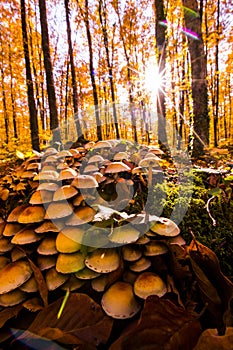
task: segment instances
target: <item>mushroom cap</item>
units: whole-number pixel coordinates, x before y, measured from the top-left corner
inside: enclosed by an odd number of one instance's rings
[[[140,259],[134,262],[129,265],[130,270],[134,272],[141,272],[147,270],[151,265],[151,261],[147,258],[143,256]]]
[[[59,251],[56,248],[56,237],[52,236],[46,236],[48,237],[44,237],[42,241],[38,247],[37,250],[38,253],[44,255],[52,255],[57,253]]]
[[[56,171],[52,170],[43,170],[42,168],[42,171],[36,175],[35,176],[33,179],[35,181],[57,181],[58,177],[58,173]]]
[[[58,252],[63,253],[72,253],[76,252],[80,250],[82,246],[80,242],[82,239],[83,231],[78,229],[79,228],[74,227],[73,230],[70,228],[65,229],[57,235],[56,240],[56,248]],[[70,238],[73,237],[74,239]]]
[[[36,234],[34,230],[26,227],[14,235],[14,236],[11,241],[11,243],[21,245],[28,244],[40,241],[43,237],[44,236]]]
[[[101,302],[102,307],[106,314],[116,319],[125,319],[133,317],[140,309],[140,305],[136,299],[134,295],[132,286],[128,283],[119,281],[111,285],[109,289],[104,293],[102,297]]]
[[[28,224],[36,223],[41,222],[44,220],[45,212],[45,210],[43,206],[29,206],[19,215],[18,220],[19,223]]]
[[[53,192],[57,190],[58,188],[58,184],[51,182],[42,182],[44,183],[40,183],[37,188],[38,191],[43,190],[51,191]]]
[[[168,240],[169,244],[185,245],[186,243],[186,242],[183,237],[180,234],[174,237],[168,237],[167,242]]]
[[[37,174],[37,172],[30,170],[29,171],[25,171],[21,174],[21,178],[24,179],[30,179],[34,178]]]
[[[13,244],[10,242],[9,241],[6,237],[0,237],[0,254],[2,253],[6,253],[12,250],[13,248]]]
[[[41,164],[37,162],[32,162],[34,163],[29,163],[26,167],[27,171],[30,170],[39,170],[41,168]]]
[[[94,149],[111,148],[112,147],[110,142],[106,141],[100,141],[96,142],[93,146]]]
[[[38,285],[36,280],[34,276],[31,276],[26,282],[19,287],[19,289],[23,291],[24,292],[30,293],[34,293],[34,292],[38,291]]]
[[[135,242],[139,238],[140,234],[141,233],[132,226],[128,225],[119,226],[113,229],[113,231],[109,236],[109,240],[114,243],[122,244],[126,244]]]
[[[96,212],[93,208],[86,206],[84,207],[79,207],[75,209],[74,210],[73,214],[66,222],[66,224],[72,226],[81,225],[92,221]]]
[[[85,256],[80,252],[77,252],[69,254],[60,253],[58,256],[56,264],[56,269],[57,271],[65,274],[70,273],[74,273],[78,271],[83,269],[85,266],[84,262]]]
[[[161,217],[161,221],[154,223],[150,228],[151,231],[154,232],[159,235],[173,237],[173,236],[177,236],[180,232],[180,230],[176,223],[171,220],[170,219]]]
[[[157,166],[159,166],[159,161],[158,162],[157,158],[153,157],[147,157],[149,158],[145,158],[140,161],[138,165],[141,167]],[[161,160],[159,158],[160,162]]]
[[[88,269],[90,268],[85,267],[85,268],[81,270],[76,273],[75,274],[76,277],[80,279],[87,280],[93,279],[99,277],[100,275],[100,273],[98,273],[95,271]]]
[[[68,150],[61,150],[63,151],[59,151],[57,154],[57,158],[59,158],[72,157],[72,153]]]
[[[37,264],[41,271],[47,270],[55,266],[56,265],[57,255],[39,255],[37,258]]]
[[[57,189],[54,193],[53,197],[53,201],[59,201],[67,199],[69,199],[75,196],[78,192],[73,186],[69,185],[65,185]]]
[[[25,204],[21,205],[20,205],[14,208],[10,213],[7,218],[7,222],[11,223],[13,222],[17,222],[20,214],[24,211],[25,208],[26,210],[27,205]]]
[[[18,223],[17,223],[13,222],[15,223],[8,223],[5,225],[2,235],[3,233],[3,236],[9,237],[13,236],[23,228],[23,225]]]
[[[3,294],[11,291],[19,287],[20,286],[30,278],[32,274],[32,270],[29,263],[25,261],[21,260],[15,262],[13,262],[7,265],[1,270],[0,271],[0,294]]]
[[[139,246],[130,245],[126,245],[122,247],[122,255],[124,260],[132,262],[137,260],[141,258],[142,254],[142,252]]]
[[[90,157],[87,163],[89,164],[94,163],[100,163],[104,161],[105,159],[100,155],[94,155]]]
[[[61,289],[64,290],[74,291],[82,287],[85,283],[85,281],[77,278],[73,275],[71,275],[67,281],[61,286]]]
[[[127,172],[131,170],[129,166],[128,166],[122,162],[113,162],[109,164],[108,165],[106,169],[105,168],[105,173],[116,173],[123,172],[127,171]]]
[[[62,169],[58,177],[58,181],[65,180],[67,180],[74,179],[78,174],[74,169],[70,168],[64,168],[66,169]]]
[[[71,205],[69,205],[66,201],[64,202],[54,202],[50,203],[46,211],[45,219],[52,219],[50,220],[56,219],[60,219],[69,216],[73,213],[73,209]]]
[[[87,174],[88,173],[93,173],[99,170],[99,168],[93,164],[89,164],[84,168],[83,173]]]
[[[73,186],[79,189],[94,188],[98,187],[98,183],[94,176],[88,175],[78,175],[72,182],[72,186]]]
[[[0,255],[0,270],[5,266],[9,264],[10,263],[10,259],[2,255]]]
[[[145,249],[144,255],[147,256],[153,256],[160,255],[164,254],[168,252],[168,248],[167,247],[164,243],[157,241],[150,241],[149,243],[145,245],[146,251]]]
[[[48,203],[52,201],[53,197],[53,193],[51,191],[43,190],[36,190],[32,195],[29,201],[30,204],[35,205],[46,203]]]
[[[161,278],[161,277],[154,273],[150,272],[144,272],[139,275],[134,283],[134,293],[139,297],[145,300],[148,296],[152,295],[156,295],[160,297],[162,297],[165,293],[166,295],[167,289],[166,285],[164,282]]]
[[[98,292],[103,292],[105,289],[109,281],[109,274],[104,274],[100,275],[100,276],[96,278],[91,280],[91,283],[92,289]]]
[[[82,195],[84,194],[80,194],[78,195],[73,199],[72,204],[75,206],[80,206],[81,204],[85,199],[86,198]]]
[[[124,159],[128,159],[129,157],[127,153],[125,152],[119,152],[115,154],[113,158],[115,161],[120,161]]]
[[[45,277],[46,284],[48,288],[49,291],[52,291],[56,289],[65,283],[68,279],[68,275],[67,275],[57,272],[55,268],[51,268],[46,272]]]
[[[99,273],[108,273],[113,271],[117,269],[120,265],[120,258],[118,253],[116,249],[112,248],[101,248],[96,250],[89,254],[85,260],[85,265],[90,269]]]
[[[64,226],[65,225],[63,220],[55,220],[51,221],[49,220],[45,220],[41,225],[36,228],[35,227],[35,232],[38,233],[42,233],[53,232],[58,233]]]
[[[26,294],[22,291],[20,289],[16,289],[16,290],[11,291],[7,293],[0,295],[0,306],[7,307],[13,306],[18,304],[25,300],[26,298]]]
[[[58,159],[57,156],[58,155],[50,155],[46,157],[44,161],[46,162],[44,163],[56,163]]]

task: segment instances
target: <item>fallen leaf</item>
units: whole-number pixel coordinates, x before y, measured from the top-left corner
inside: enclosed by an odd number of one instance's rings
[[[137,325],[121,335],[110,347],[110,350],[127,350],[131,349],[138,350],[178,350],[182,349],[189,350],[193,349],[202,331],[201,326],[196,314],[185,310],[177,306],[168,300],[159,298],[156,296],[151,296],[146,299],[143,311]]]
[[[233,349],[233,327],[230,327],[226,329],[226,331],[225,335],[221,336],[219,336],[217,330],[215,329],[206,329],[201,335],[196,345],[193,350],[204,350],[208,349],[215,350],[229,350]]]
[[[2,328],[5,323],[10,319],[17,316],[22,309],[22,305],[16,305],[18,306],[10,307],[9,307],[1,311],[0,312],[0,328]]]
[[[39,292],[44,304],[44,306],[47,306],[48,304],[48,288],[44,278],[40,270],[33,262],[29,257],[28,260],[33,271],[34,275],[35,278],[37,283]]]

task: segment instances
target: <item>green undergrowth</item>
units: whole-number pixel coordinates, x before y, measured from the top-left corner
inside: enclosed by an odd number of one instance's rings
[[[232,190],[229,184],[222,183],[224,189],[221,189],[221,183],[218,188],[209,189],[204,180],[201,176],[194,175],[190,184],[181,184],[179,185],[170,183],[156,184],[154,187],[153,199],[153,204],[150,209],[151,212],[162,206],[163,210],[161,216],[170,218],[179,224],[183,238],[184,238],[188,245],[192,239],[192,233],[197,240],[207,246],[215,252],[219,259],[222,272],[230,278],[233,279],[233,267],[232,263],[233,249],[233,207]],[[208,212],[207,205],[209,199]]]

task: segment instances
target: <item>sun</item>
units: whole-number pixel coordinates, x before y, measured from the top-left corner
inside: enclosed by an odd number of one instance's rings
[[[145,91],[154,97],[154,96],[158,96],[159,92],[165,93],[164,89],[165,87],[165,78],[164,71],[161,71],[158,65],[155,63],[149,60],[145,68],[144,79],[144,85]]]

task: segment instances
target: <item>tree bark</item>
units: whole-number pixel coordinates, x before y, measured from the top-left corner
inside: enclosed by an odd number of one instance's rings
[[[155,0],[156,22],[156,45],[158,53],[158,59],[159,73],[164,72],[166,60],[165,54],[166,50],[165,51],[166,45],[166,35],[165,28],[158,22],[165,20],[164,10],[164,6],[163,1],[159,0]],[[166,125],[165,98],[164,93],[158,89],[157,103],[158,125],[158,142],[160,146],[164,145],[166,148],[168,144],[167,140]]]
[[[209,126],[208,105],[207,82],[206,78],[207,76],[207,65],[206,58],[204,50],[204,46],[201,34],[201,24],[200,17],[196,16],[191,16],[185,13],[185,19],[186,27],[197,35],[198,39],[192,37],[188,37],[188,43],[191,60],[192,82],[193,112],[194,110],[194,131],[193,156],[198,156],[203,154],[204,148],[206,146],[209,144]],[[197,0],[183,0],[183,5],[198,13],[198,5]]]
[[[50,54],[49,40],[48,29],[47,19],[46,6],[45,0],[39,0],[40,20],[41,25],[42,41],[42,47],[44,58],[44,66],[46,74],[46,79],[48,99],[50,114],[50,128],[52,132],[53,136],[53,142],[61,142],[61,136],[59,126],[58,114],[56,102],[56,98],[52,66]]]
[[[74,115],[75,120],[76,130],[79,138],[82,134],[82,130],[78,115],[78,94],[76,77],[74,59],[72,42],[71,33],[71,29],[69,15],[69,0],[64,0],[65,6],[66,17],[67,33],[68,44],[70,63],[71,71],[72,83],[72,87],[73,95],[72,93],[73,101],[73,106],[75,117]]]
[[[21,0],[21,20],[22,30],[23,42],[24,54],[26,69],[26,76],[27,92],[29,109],[30,119],[30,127],[32,147],[35,150],[40,151],[39,139],[38,130],[38,126],[37,113],[35,101],[34,97],[33,82],[32,78],[30,60],[28,42],[27,30],[26,17],[26,13],[25,0]]]

